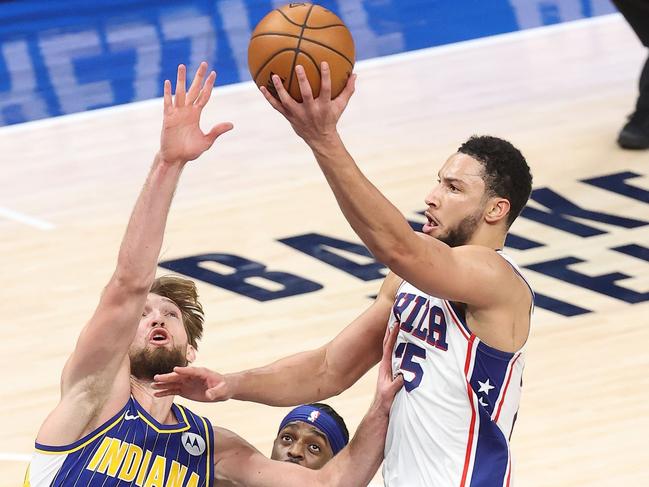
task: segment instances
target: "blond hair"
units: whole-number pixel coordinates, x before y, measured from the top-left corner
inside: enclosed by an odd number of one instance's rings
[[[198,348],[197,343],[201,338],[203,333],[204,313],[202,305],[198,300],[198,295],[195,283],[190,280],[171,275],[165,275],[155,279],[150,292],[167,298],[171,300],[177,305],[181,312],[184,326],[188,336],[188,342],[196,349]]]

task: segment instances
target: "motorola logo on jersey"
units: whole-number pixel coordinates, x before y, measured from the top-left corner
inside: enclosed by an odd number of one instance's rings
[[[206,448],[206,444],[203,438],[195,433],[189,432],[185,432],[182,436],[181,441],[183,446],[187,452],[194,456],[199,456],[203,454]]]

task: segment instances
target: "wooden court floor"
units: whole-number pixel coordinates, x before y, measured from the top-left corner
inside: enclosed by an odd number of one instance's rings
[[[615,16],[360,63],[358,87],[340,128],[351,153],[378,187],[413,221],[442,162],[471,133],[490,133],[510,139],[525,152],[534,173],[535,188],[548,188],[580,207],[642,221],[648,221],[649,152],[626,152],[617,148],[614,139],[635,98],[637,77],[646,53],[621,18]],[[125,223],[157,146],[161,107],[160,100],[0,129],[0,244],[3,383],[0,407],[0,486],[19,486],[39,423],[57,401],[59,373],[79,331],[95,307],[102,287],[111,275]],[[589,311],[570,317],[538,307],[528,345],[523,399],[512,441],[517,485],[531,487],[649,485],[646,439],[649,434],[649,302],[641,297],[649,293],[649,225],[631,228],[581,217],[568,218],[600,232],[587,238],[524,217],[512,229],[514,233],[543,245],[509,253],[524,266],[571,257],[580,259],[569,268],[583,277],[582,281],[532,270],[526,273],[538,292]],[[232,120],[236,126],[206,156],[186,169],[171,212],[162,261],[209,253],[233,253],[323,285],[319,291],[262,303],[201,281],[198,286],[207,312],[206,332],[197,364],[227,372],[255,366],[326,342],[367,306],[381,281],[364,281],[277,241],[311,232],[351,242],[359,242],[342,217],[308,150],[250,84],[217,90],[204,116],[206,122]],[[192,404],[194,410],[235,431],[268,454],[284,409],[232,401],[220,404]],[[354,431],[371,400],[376,375],[372,371],[352,388],[330,401]],[[636,188],[635,198],[587,184],[581,180],[631,172],[625,183]],[[630,276],[602,289],[584,284],[613,272]],[[634,245],[635,256],[613,250]],[[537,201],[529,207],[544,209]]]

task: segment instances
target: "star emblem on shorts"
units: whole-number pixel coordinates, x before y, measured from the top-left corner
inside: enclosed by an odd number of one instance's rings
[[[478,393],[482,393],[483,392],[487,394],[488,395],[490,390],[494,389],[495,387],[490,384],[490,381],[488,377],[485,382],[482,382],[478,380],[479,388]]]

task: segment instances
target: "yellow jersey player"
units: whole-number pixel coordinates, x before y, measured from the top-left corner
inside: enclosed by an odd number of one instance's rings
[[[210,98],[216,75],[213,71],[207,76],[207,64],[202,62],[189,89],[185,88],[185,67],[179,65],[175,97],[167,80],[164,86],[164,113],[160,148],[133,211],[119,251],[116,269],[102,294],[96,311],[81,332],[74,350],[62,372],[60,401],[44,421],[37,435],[35,452],[23,485],[33,487],[56,486],[172,486],[193,487],[212,486],[219,478],[248,486],[333,485],[366,486],[381,462],[389,411],[394,395],[401,385],[401,378],[393,379],[388,356],[397,334],[385,335],[386,358],[381,369],[374,402],[351,443],[321,470],[312,470],[268,459],[240,437],[173,403],[173,396],[156,397],[152,388],[153,376],[192,362],[196,356],[197,342],[202,333],[203,315],[194,284],[190,281],[172,277],[155,278],[156,266],[172,197],[184,166],[210,148],[218,136],[232,129],[232,123],[220,123],[204,134],[199,127],[200,114]]]

